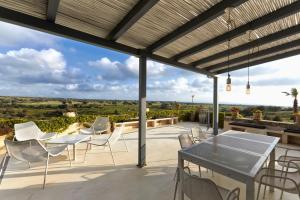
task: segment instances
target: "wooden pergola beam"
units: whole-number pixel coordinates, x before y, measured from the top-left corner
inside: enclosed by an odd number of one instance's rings
[[[129,12],[116,26],[108,35],[106,38],[107,39],[112,41],[116,41],[119,38],[131,27],[142,17],[160,0],[140,0]]]
[[[250,67],[257,65],[263,64],[265,63],[274,61],[286,58],[293,56],[299,55],[300,53],[300,49],[296,49],[296,50],[289,51],[284,53],[278,54],[265,58],[253,61],[248,64],[248,63],[243,64],[231,67],[232,68],[229,68],[229,71],[233,71],[245,68],[249,66]],[[214,72],[217,74],[227,73],[228,69],[224,69]]]
[[[228,65],[232,65],[252,59],[260,57],[265,56],[276,53],[296,47],[300,46],[300,39],[289,42],[266,49],[253,53],[249,55],[248,54],[243,56],[239,57],[229,60],[229,62],[226,61],[203,68],[202,69],[209,71],[214,71],[225,67]]]
[[[200,69],[203,64],[222,58],[228,56],[228,54],[231,55],[259,46],[278,40],[300,33],[300,25],[296,25],[296,26],[291,27],[266,36],[250,42],[241,45],[225,51],[217,53],[213,55],[209,56],[197,61],[193,66],[199,66]]]
[[[47,20],[54,23],[56,18],[58,8],[60,1],[61,0],[48,0],[47,11],[47,17],[46,15]]]
[[[245,33],[249,30],[254,30],[281,19],[288,16],[296,13],[299,12],[300,8],[300,1],[297,1],[293,3],[279,9],[275,11],[258,18],[248,23],[230,31],[223,34],[205,42],[195,46],[173,56],[174,61],[175,60],[179,60],[189,56],[200,52],[210,48],[228,40],[228,39],[232,39],[237,37]],[[194,65],[199,65],[198,61],[196,61],[191,64]]]
[[[163,47],[167,45],[194,30],[198,28],[220,16],[224,14],[226,8],[231,7],[235,7],[247,1],[248,0],[224,0],[210,8],[206,11],[200,14],[194,18],[190,21],[177,28],[173,31],[158,40],[152,44],[148,47],[147,46],[147,51],[152,52],[154,52]]]

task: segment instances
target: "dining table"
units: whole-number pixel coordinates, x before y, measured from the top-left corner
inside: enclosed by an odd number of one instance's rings
[[[178,151],[179,180],[183,180],[184,160],[212,170],[220,174],[246,184],[246,200],[255,200],[255,178],[257,174],[269,157],[270,155],[270,160],[269,167],[275,168],[275,147],[279,141],[279,137],[276,137],[252,133],[230,130],[223,133],[216,135],[201,142],[193,145],[191,147]],[[180,181],[179,186],[180,195],[179,196],[180,200],[184,200],[183,181]],[[271,186],[269,190],[275,190]]]

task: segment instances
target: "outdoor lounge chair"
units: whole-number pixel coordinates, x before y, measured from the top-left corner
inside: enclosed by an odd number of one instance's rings
[[[15,133],[15,139],[19,141],[23,141],[35,139],[37,140],[41,140],[41,141],[50,139],[55,136],[56,136],[56,133],[46,133],[42,132],[39,128],[33,121],[30,121],[28,122],[16,124],[14,125]]]
[[[280,169],[282,170],[274,169],[269,167],[265,168],[262,168],[258,173],[256,177],[256,180],[259,184],[257,196],[256,200],[257,199],[258,200],[260,192],[261,186],[261,185],[265,185],[264,191],[263,198],[265,197],[266,187],[266,186],[270,186],[278,189],[281,190],[281,194],[280,198],[281,200],[283,196],[283,192],[286,192],[300,195],[300,169],[298,165],[291,160],[289,161],[276,160],[273,162],[278,162],[282,166],[287,166],[286,170]],[[289,170],[293,168],[293,171]]]
[[[181,149],[185,149],[191,147],[194,143],[192,139],[189,134],[182,134],[178,136],[179,141],[181,148]],[[202,176],[201,173],[201,168],[198,164],[199,174],[200,178]],[[189,166],[189,163],[188,164]]]
[[[111,145],[115,144],[121,137],[123,142],[126,148],[126,152],[128,152],[128,149],[125,141],[122,134],[123,130],[123,126],[120,127],[116,127],[114,131],[108,136],[104,135],[101,135],[97,137],[92,138],[91,140],[87,142],[87,145],[85,153],[84,160],[85,162],[87,152],[88,150],[89,145],[102,146],[105,148],[105,147],[109,147],[110,152],[114,166],[115,166],[115,163],[112,150]]]
[[[232,190],[230,190],[217,186],[212,180],[204,178],[201,178],[197,176],[188,174],[189,173],[184,172],[183,187],[183,193],[191,200],[239,200],[240,193],[240,189],[236,188]]]
[[[107,117],[97,117],[93,124],[92,124],[90,128],[88,128],[80,129],[80,134],[91,135],[101,134],[102,133],[108,130],[109,128],[109,118]]]
[[[199,127],[195,127],[197,128],[191,128],[191,132],[192,138],[194,142],[194,143],[203,141],[204,140],[208,139],[210,134],[208,134],[202,131],[203,130]]]
[[[38,140],[16,141],[5,140],[4,142],[6,147],[7,152],[6,153],[4,159],[3,159],[0,173],[0,177],[3,177],[9,160],[11,158],[21,161],[27,162],[30,168],[30,163],[39,162],[45,162],[45,168],[43,185],[43,189],[45,188],[47,172],[48,168],[49,159],[50,157],[54,157],[59,155],[66,149],[68,145],[62,145],[49,148],[46,149]],[[68,149],[68,151],[69,161],[71,166],[70,154]]]

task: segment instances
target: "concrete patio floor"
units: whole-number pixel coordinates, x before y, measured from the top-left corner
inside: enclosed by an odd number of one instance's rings
[[[67,152],[62,156],[50,160],[47,183],[45,190],[41,190],[44,170],[44,163],[35,164],[29,169],[26,163],[15,162],[10,162],[6,173],[0,187],[0,199],[7,200],[45,200],[50,199],[63,200],[94,200],[98,199],[113,200],[121,199],[124,200],[168,200],[173,199],[173,195],[175,183],[173,179],[177,164],[177,152],[180,148],[177,136],[180,134],[189,132],[191,127],[198,126],[198,123],[181,123],[177,125],[147,130],[147,166],[141,169],[136,167],[137,161],[137,132],[126,134],[125,138],[129,151],[128,153],[123,143],[119,142],[112,147],[116,164],[114,167],[108,150],[99,147],[95,147],[87,153],[86,163],[82,161],[86,144],[77,145],[77,160],[73,162],[72,168],[70,167],[67,159]],[[215,173],[214,177],[203,168],[202,175],[213,179],[217,184],[229,189],[237,187],[241,187],[241,199],[245,198],[245,186],[238,182]],[[280,191],[276,190],[273,194],[268,192],[265,199],[279,199]],[[285,193],[282,199],[298,199],[297,195],[293,195]],[[276,155],[278,156],[281,152],[277,150]],[[193,167],[196,173],[197,167]]]

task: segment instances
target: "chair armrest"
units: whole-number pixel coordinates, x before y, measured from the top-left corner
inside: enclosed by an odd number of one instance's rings
[[[240,188],[236,188],[232,190],[226,195],[226,200],[239,200],[240,192]]]
[[[285,170],[289,170],[289,169],[292,163],[295,167],[292,169],[295,169],[296,168],[299,172],[300,170],[299,166],[293,161],[300,161],[300,160],[296,159],[292,159],[294,160],[288,160],[290,161],[284,160],[270,160],[270,162],[275,161],[273,162],[283,163],[287,163],[287,169]],[[275,169],[268,167],[268,169],[277,170]]]
[[[284,149],[286,153],[289,151],[296,151],[300,152],[300,149],[298,148],[284,147],[279,145],[275,146],[278,148]]]
[[[298,187],[296,182],[292,179],[288,177],[284,176],[268,175],[262,175],[260,179],[260,182],[258,183],[262,183],[263,178],[268,178],[279,179],[280,181],[283,180],[284,182],[285,184],[287,179],[289,181],[290,181],[294,183],[296,188]],[[276,187],[276,185],[275,183],[274,185],[271,185],[275,187]],[[281,189],[286,189],[284,188],[280,188]],[[278,187],[276,188],[278,188],[280,187]]]

